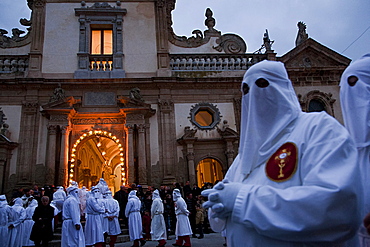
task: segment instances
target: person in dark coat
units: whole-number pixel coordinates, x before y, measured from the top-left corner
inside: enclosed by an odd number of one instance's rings
[[[35,223],[34,223],[30,237],[31,240],[34,241],[36,247],[41,247],[41,246],[45,247],[48,246],[48,242],[52,240],[53,238],[52,221],[54,217],[54,209],[49,203],[49,197],[44,195],[41,199],[41,204],[36,208],[32,218]]]
[[[122,223],[126,226],[128,226],[127,221],[127,219],[125,215],[125,210],[128,200],[128,192],[127,187],[123,186],[120,186],[120,190],[115,193],[114,195],[114,199],[118,201],[120,209],[119,214],[119,221],[121,225]]]

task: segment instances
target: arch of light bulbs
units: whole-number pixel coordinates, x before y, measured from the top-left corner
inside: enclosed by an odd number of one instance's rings
[[[121,143],[119,139],[111,133],[106,131],[98,130],[93,130],[80,136],[80,138],[76,140],[75,144],[73,146],[72,150],[70,163],[71,165],[70,167],[69,182],[72,183],[74,176],[74,169],[76,160],[76,156],[77,146],[86,138],[97,135],[109,138],[115,142],[118,146],[119,150],[121,171],[121,181],[124,186],[126,183],[126,173],[124,165],[124,150]]]

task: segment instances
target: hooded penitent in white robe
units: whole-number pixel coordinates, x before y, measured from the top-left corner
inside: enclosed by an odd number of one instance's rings
[[[86,245],[94,245],[95,243],[99,243],[104,242],[104,237],[102,225],[102,216],[105,211],[104,207],[100,203],[99,205],[98,199],[101,199],[100,192],[99,188],[93,186],[91,189],[91,194],[87,200],[86,207],[86,216],[85,233],[85,237]]]
[[[79,199],[78,192],[79,192],[78,188],[72,186],[67,188],[68,195],[66,199],[63,204],[63,208],[62,212],[63,218],[62,232],[61,245],[63,247],[85,247],[85,238],[82,226],[80,220]],[[79,230],[76,229],[76,225],[80,226]]]
[[[79,190],[80,207],[81,215],[83,215],[84,216],[86,212],[86,208],[87,194],[88,193],[86,188],[84,185],[81,190]]]
[[[1,239],[0,243],[0,247],[5,247],[7,246],[8,230],[8,210],[10,210],[10,208],[7,202],[6,197],[5,195],[0,195],[0,239]]]
[[[66,198],[66,194],[63,187],[61,186],[59,186],[57,191],[53,194],[53,198],[52,202],[58,210],[58,213],[62,211],[63,207],[63,204]]]
[[[345,126],[354,140],[358,153],[358,168],[361,173],[364,190],[364,210],[362,213],[362,217],[363,217],[370,212],[370,189],[369,185],[370,177],[370,54],[367,54],[349,65],[343,73],[340,84],[340,99],[344,120]],[[370,236],[363,225],[362,224],[359,232],[360,242],[360,246],[370,246]]]
[[[23,223],[22,222],[23,225],[22,246],[35,246],[34,242],[31,240],[30,239],[32,228],[34,224],[32,217],[36,208],[38,205],[38,201],[35,199],[33,199],[25,210],[26,217]]]
[[[107,223],[107,228],[106,232],[110,235],[117,235],[121,233],[120,225],[119,224],[118,217],[120,209],[118,201],[113,198],[112,196],[112,192],[110,191],[106,191],[105,196],[104,204],[106,211],[106,212],[103,217],[104,217]]]
[[[222,224],[226,223],[227,245],[231,247],[240,246],[240,242],[245,246],[339,246],[344,241],[353,237],[360,223],[362,189],[359,170],[357,166],[357,152],[347,130],[334,119],[325,112],[315,113],[303,113],[283,63],[272,61],[262,61],[248,69],[242,83],[242,111],[239,153],[225,176],[229,182],[222,186],[216,185],[209,195],[210,202],[220,202],[221,206],[216,204],[212,206],[211,214],[216,218],[210,218],[212,229],[223,230]]]
[[[175,206],[175,212],[177,221],[176,224],[176,228],[175,232],[176,238],[179,236],[185,236],[192,235],[192,232],[190,222],[188,216],[190,213],[187,209],[187,205],[183,198],[182,199],[181,193],[179,189],[174,189],[173,194],[173,198]]]
[[[142,220],[140,212],[141,205],[141,201],[140,200],[136,195],[136,190],[132,190],[129,194],[128,201],[125,211],[125,215],[128,219],[130,241],[138,240],[143,238],[142,233]]]
[[[166,240],[167,238],[166,231],[166,227],[163,215],[164,211],[164,206],[159,194],[159,190],[155,190],[153,193],[152,200],[153,200],[151,208],[151,219],[152,217],[151,226],[151,232],[152,240],[162,240],[162,239]]]
[[[14,205],[10,207],[10,210],[8,210],[8,220],[9,218],[8,226],[12,225],[15,227],[11,229],[9,229],[8,236],[8,246],[17,247],[22,247],[22,237],[23,231],[22,222],[25,220],[26,216],[25,208],[23,206],[23,202],[21,198],[16,198],[14,201]]]

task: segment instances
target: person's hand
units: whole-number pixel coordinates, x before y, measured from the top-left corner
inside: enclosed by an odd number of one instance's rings
[[[365,227],[366,228],[368,233],[370,234],[370,213],[368,213],[365,217],[363,221],[363,223]]]
[[[11,223],[8,227],[9,229],[13,229],[14,227],[13,223],[12,225]]]
[[[76,230],[80,230],[81,228],[82,227],[78,224],[75,225]]]
[[[230,216],[233,210],[233,209],[237,195],[243,184],[239,183],[229,183],[227,179],[222,180],[224,181],[218,183],[211,189],[204,190],[201,194],[206,197],[208,197],[208,202],[203,203],[203,207],[207,209],[207,208],[211,208],[214,213],[213,217],[218,218],[224,219]]]

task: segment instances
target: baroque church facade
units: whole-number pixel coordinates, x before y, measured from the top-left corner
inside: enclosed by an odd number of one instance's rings
[[[80,1],[76,0],[28,0],[28,5],[32,12],[30,20],[20,19],[21,24],[27,27],[27,33],[18,29],[13,29],[11,34],[0,28],[0,194],[11,193],[12,189],[46,184],[67,186],[72,180],[89,188],[104,177],[112,191],[117,191],[120,185],[135,183],[144,186],[157,186],[187,181],[200,185],[222,179],[238,152],[238,146],[241,99],[240,84],[245,71],[254,64],[265,59],[282,61],[287,69],[303,111],[325,111],[342,123],[342,116],[339,102],[339,82],[341,73],[349,65],[350,60],[307,36],[303,22],[298,24],[299,30],[295,47],[281,57],[276,56],[266,29],[261,48],[255,52],[247,52],[247,43],[236,34],[223,34],[215,28],[215,19],[210,9],[205,10],[205,31],[195,30],[192,37],[177,36],[172,29],[172,12],[175,8],[175,0]]]

